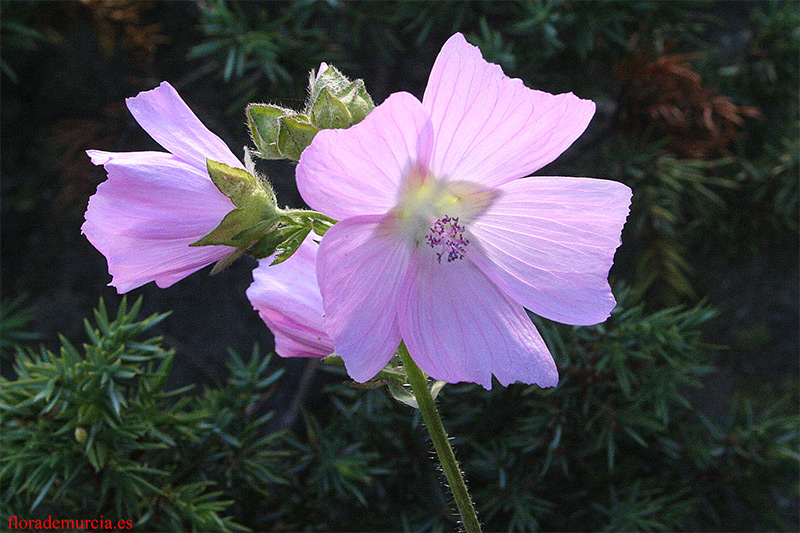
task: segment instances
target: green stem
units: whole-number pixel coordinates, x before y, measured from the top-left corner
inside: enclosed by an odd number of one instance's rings
[[[404,343],[401,342],[398,352],[420,410],[451,489],[465,528],[468,533],[480,533],[481,529],[472,501],[467,490],[465,482],[449,442],[445,429],[427,385],[427,378],[412,359]]]

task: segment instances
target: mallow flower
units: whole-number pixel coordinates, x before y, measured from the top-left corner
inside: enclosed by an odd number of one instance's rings
[[[607,279],[629,206],[632,191],[621,183],[599,179],[564,177],[525,177],[557,158],[585,129],[595,111],[594,103],[570,94],[554,95],[526,88],[520,80],[506,77],[499,66],[486,62],[478,50],[457,33],[445,43],[434,64],[422,101],[405,92],[394,94],[349,130],[321,130],[303,153],[297,169],[297,185],[307,204],[338,221],[322,238],[317,260],[317,276],[325,314],[325,329],[352,378],[362,382],[371,378],[391,359],[402,339],[415,363],[432,378],[448,382],[474,382],[490,389],[493,374],[503,386],[515,381],[554,387],[558,380],[557,366],[524,308],[549,319],[579,326],[605,321],[615,304]]]
[[[99,185],[95,194],[90,198],[82,230],[89,240],[107,259],[113,285],[120,294],[154,280],[159,287],[167,287],[205,266],[224,258],[236,249],[228,246],[189,246],[216,227],[235,205],[211,182],[205,160],[210,159],[235,168],[245,169],[242,164],[221,139],[204,126],[169,83],[164,82],[156,88],[126,100],[129,110],[143,129],[170,153],[149,151],[117,153],[94,150],[86,151],[93,163],[104,166],[109,178]]]
[[[247,295],[255,310],[274,334],[276,354],[285,357],[325,357],[334,352],[333,343],[324,330],[322,298],[316,281],[316,262],[319,245],[315,240],[315,236],[310,233],[293,255],[283,262],[270,266],[273,257],[261,259],[258,266],[253,272],[254,281],[247,291]]]

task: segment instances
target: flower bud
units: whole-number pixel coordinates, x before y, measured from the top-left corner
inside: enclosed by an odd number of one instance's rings
[[[358,79],[352,82],[333,66],[328,66],[323,63],[320,67],[320,72],[310,78],[309,100],[307,106],[311,111],[311,122],[320,129],[332,127],[348,127],[361,121],[375,106],[365,88],[363,80]],[[346,125],[339,125],[344,121],[340,117],[335,126],[325,126],[315,120],[314,110],[323,109],[332,105],[336,108],[335,112],[338,117],[345,116],[339,108],[339,104],[346,109],[348,113]],[[323,64],[326,68],[323,72]]]
[[[309,79],[309,97],[302,113],[275,105],[267,104],[250,104],[245,110],[252,139],[257,149],[256,155],[264,159],[287,159],[298,161],[303,151],[311,142],[318,131],[323,129],[346,128],[361,121],[375,106],[365,88],[362,80],[351,81],[334,67],[321,63],[317,72],[311,71]]]
[[[318,130],[318,128],[308,122],[307,116],[301,115],[297,115],[294,117],[283,117],[279,119],[280,125],[277,144],[279,152],[285,157],[299,162],[300,156],[305,148],[310,145]]]
[[[351,85],[351,81],[337,69],[322,62],[319,71],[315,76],[312,71],[309,81],[310,85],[309,90],[309,100],[311,103],[315,102],[323,89],[327,88],[333,95],[337,95],[346,89]]]
[[[273,105],[263,104],[249,104],[246,110],[246,114],[252,139],[258,151],[256,155],[264,159],[283,159],[284,157],[278,149],[278,137],[280,126],[280,119],[284,117],[291,117],[297,113],[289,109]]]
[[[352,117],[352,124],[356,124],[362,120],[373,110],[375,106],[370,96],[366,91],[363,80],[358,79],[353,82],[343,91],[337,95],[341,102],[346,106]]]
[[[353,124],[352,117],[350,112],[342,101],[332,95],[328,87],[322,89],[318,97],[311,108],[310,115],[311,122],[319,129],[323,129],[346,128]]]

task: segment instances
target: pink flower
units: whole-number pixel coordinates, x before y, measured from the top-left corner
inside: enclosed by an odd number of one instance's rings
[[[628,211],[631,189],[619,183],[597,179],[561,177],[533,177],[519,180],[554,160],[584,131],[594,112],[594,104],[570,94],[553,95],[526,88],[520,80],[506,77],[499,66],[485,62],[478,50],[457,33],[446,42],[434,65],[422,102],[406,92],[394,94],[349,130],[321,130],[303,154],[296,172],[299,190],[309,206],[340,221],[323,238],[317,259],[317,274],[326,316],[325,327],[352,378],[362,382],[374,376],[393,356],[402,338],[415,362],[431,377],[448,382],[475,382],[490,389],[492,373],[504,386],[517,380],[552,387],[558,382],[557,370],[548,349],[523,308],[564,324],[587,325],[605,320],[616,303],[606,280]]]
[[[254,281],[247,291],[247,296],[263,320],[272,331],[275,337],[276,352],[282,357],[324,357],[334,352],[333,343],[324,331],[322,298],[317,283],[315,267],[319,245],[315,241],[312,233],[291,257],[283,262],[271,267],[272,258],[262,259],[253,273]]]
[[[126,100],[127,106],[138,123],[162,146],[170,152],[136,152],[116,153],[94,150],[86,151],[94,164],[103,165],[109,178],[99,185],[96,194],[90,198],[82,230],[89,240],[107,259],[113,285],[122,294],[153,280],[160,287],[167,287],[203,267],[223,258],[235,249],[227,246],[188,246],[217,226],[227,213],[235,207],[229,199],[219,191],[210,179],[206,167],[206,158],[237,168],[244,168],[223,141],[206,128],[183,101],[171,85],[164,81],[159,87]]]

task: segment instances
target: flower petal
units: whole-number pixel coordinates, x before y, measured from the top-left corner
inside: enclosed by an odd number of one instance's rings
[[[631,190],[621,183],[602,179],[554,177],[534,177],[508,183],[496,189],[502,193],[485,214],[470,225],[473,240],[469,257],[509,296],[533,312],[552,320],[574,325],[590,325],[604,321],[616,304],[607,280],[616,248],[620,245],[620,234],[629,210]]]
[[[272,258],[262,259],[253,273],[254,281],[247,291],[247,295],[256,310],[275,336],[276,353],[284,357],[324,357],[334,352],[333,342],[324,331],[322,297],[317,284],[316,271],[316,262],[319,245],[314,241],[314,235],[309,235],[295,253],[287,260],[276,265],[270,266]]]
[[[488,389],[492,387],[491,374],[495,375],[503,386],[516,381],[535,383],[543,387],[557,385],[558,377],[556,366],[544,342],[522,307],[509,299],[468,259],[439,264],[428,250],[420,249],[413,255],[399,309],[400,331],[411,356],[424,372],[436,379],[452,383],[464,381],[477,383]]]
[[[155,152],[116,153],[88,151],[94,164],[103,164],[108,174],[108,179],[99,185],[96,193],[90,198],[82,230],[92,244],[107,258],[113,286],[122,293],[154,280],[161,287],[166,287],[232,252],[233,248],[223,246],[193,247],[189,246],[216,226],[234,206],[229,199],[219,192],[204,172],[170,154]]]
[[[400,342],[400,335],[397,323],[398,293],[407,270],[410,253],[409,246],[398,245],[392,232],[388,230],[389,217],[373,215],[349,218],[336,224],[325,234],[318,253],[317,274],[326,316],[325,329],[333,340],[336,352],[344,360],[349,376],[357,381],[363,382],[373,377],[394,355]]]
[[[506,77],[499,66],[485,61],[478,48],[467,43],[461,33],[456,33],[445,43],[434,64],[423,99],[423,105],[429,111],[435,134],[435,145],[430,166],[436,176],[479,183],[492,187],[528,175],[554,160],[582,134],[594,114],[595,106],[591,101],[579,99],[571,93],[556,95],[528,89],[521,80]]]
[[[347,129],[327,129],[319,132],[309,147],[304,150],[296,170],[298,189],[308,205],[328,216],[341,220],[352,216],[386,213],[393,207],[403,178],[417,167],[427,169],[432,143],[432,130],[427,115],[419,101],[409,93],[394,93],[361,122]]]
[[[135,97],[126,99],[127,106],[136,120],[147,133],[164,148],[181,159],[200,169],[206,169],[206,158],[237,168],[244,168],[240,161],[219,137],[207,129],[181,98],[173,87],[167,82],[162,82],[157,88],[140,93]]]

